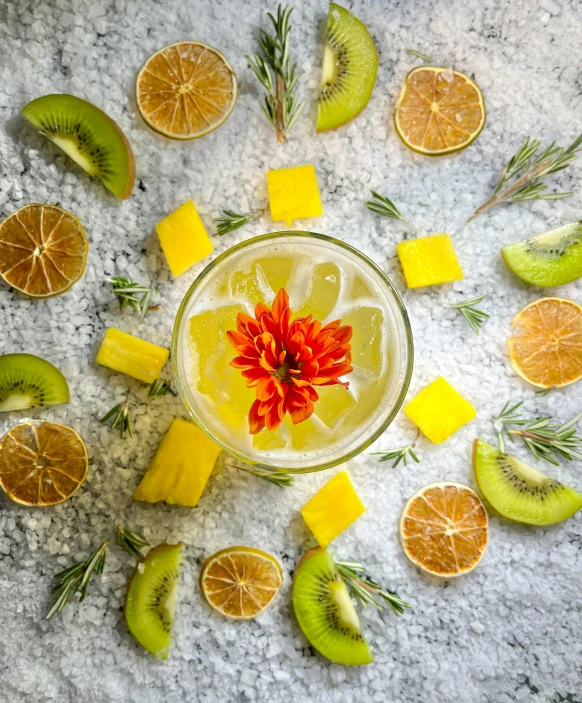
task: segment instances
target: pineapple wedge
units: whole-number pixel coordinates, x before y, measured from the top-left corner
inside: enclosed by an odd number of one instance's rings
[[[191,507],[195,507],[202,495],[221,450],[196,425],[191,422],[179,418],[174,420],[169,430],[164,438],[150,467],[135,491],[133,499],[153,503],[163,501],[167,503]]]
[[[365,512],[365,508],[357,494],[349,476],[346,471],[341,471],[325,484],[307,504],[301,509],[301,513],[306,523],[314,535],[319,545],[324,548]]]
[[[115,328],[108,328],[96,358],[97,363],[122,373],[126,374],[146,383],[150,384],[159,377],[161,371],[169,356],[169,350],[123,332]]]
[[[397,244],[397,252],[401,263],[408,288],[415,288],[442,284],[463,279],[463,273],[457,258],[451,238],[447,233],[409,240],[406,240]]]
[[[315,169],[313,165],[302,166],[274,170],[267,172],[267,183],[269,196],[271,217],[274,222],[284,221],[290,227],[292,220],[317,217],[323,214],[321,199]]]
[[[163,252],[174,277],[178,277],[213,252],[214,248],[192,200],[189,200],[156,225],[156,229]]]

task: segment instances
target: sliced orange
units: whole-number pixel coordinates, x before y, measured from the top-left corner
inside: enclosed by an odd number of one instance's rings
[[[484,127],[486,116],[483,96],[477,85],[465,75],[450,68],[432,67],[418,67],[409,72],[405,80],[395,111],[394,120],[397,133],[407,147],[419,153],[431,156],[443,155],[464,149],[474,141]]]
[[[516,333],[509,340],[509,353],[512,366],[521,377],[532,385],[542,388],[560,387],[573,383],[582,377],[582,308],[578,303],[565,299],[548,297],[537,300],[522,309],[511,323]]]
[[[67,291],[84,274],[88,249],[88,244],[82,225],[74,215],[56,206],[37,204],[32,204],[22,208],[7,218],[0,226],[0,274],[9,285],[28,296],[39,298],[51,297]]]
[[[169,138],[180,140],[188,140],[201,137],[213,131],[225,122],[232,112],[238,95],[237,81],[233,69],[225,57],[218,50],[199,42],[186,41],[166,46],[149,58],[138,75],[136,89],[137,105],[143,119],[152,129]]]
[[[73,496],[85,481],[88,470],[88,456],[86,447],[81,437],[72,429],[64,425],[43,421],[33,421],[15,426],[0,440],[0,484],[9,497],[16,502],[30,506],[48,506],[58,504]]]
[[[448,578],[467,573],[478,564],[486,548],[488,540],[488,520],[486,511],[481,501],[474,491],[464,485],[452,482],[429,484],[422,488],[409,499],[402,512],[399,529],[402,544],[406,555],[414,564],[430,574]]]
[[[221,550],[207,559],[203,565],[200,578],[202,592],[210,606],[229,618],[242,620],[254,618],[269,605],[277,593],[282,583],[282,572],[279,564],[274,557],[257,549],[241,546],[236,546]]]

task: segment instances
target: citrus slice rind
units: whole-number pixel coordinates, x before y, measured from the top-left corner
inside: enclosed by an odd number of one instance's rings
[[[236,546],[219,551],[207,559],[203,565],[200,577],[201,590],[209,605],[229,619],[246,620],[254,618],[270,604],[276,595],[282,583],[282,570],[274,557],[257,549],[243,546]]]
[[[582,377],[582,307],[576,302],[565,299],[548,297],[537,300],[523,308],[513,320],[512,327],[516,333],[508,341],[510,361],[517,374],[530,384],[540,388],[561,387],[574,383]]]
[[[405,80],[394,113],[394,121],[396,130],[400,138],[407,147],[418,153],[430,156],[437,156],[457,152],[469,146],[477,137],[483,129],[486,119],[486,114],[483,95],[478,87],[472,80],[462,73],[449,68],[423,66],[411,70]]]
[[[88,456],[86,447],[82,439],[75,430],[64,425],[42,421],[33,421],[15,426],[0,440],[0,485],[11,499],[21,504],[29,506],[49,506],[64,502],[75,494],[85,481],[88,470]]]
[[[82,225],[75,216],[59,207],[50,205],[32,204],[18,210],[0,224],[0,275],[10,286],[29,297],[46,298],[64,293],[82,276],[85,270],[88,249],[88,245]]]
[[[136,96],[138,108],[143,119],[153,130],[169,138],[179,140],[189,140],[202,137],[220,127],[233,111],[238,93],[237,81],[232,66],[219,51],[203,43],[186,41],[169,45],[161,49],[148,59],[138,74],[136,85]]]
[[[445,578],[453,578],[467,573],[477,566],[485,551],[488,540],[488,521],[487,514],[482,502],[475,492],[461,484],[453,482],[443,482],[424,486],[407,501],[400,516],[399,530],[402,547],[406,555],[413,564],[430,574]]]

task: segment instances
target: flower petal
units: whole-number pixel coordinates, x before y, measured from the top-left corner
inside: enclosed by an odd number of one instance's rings
[[[256,434],[262,430],[265,426],[264,418],[258,415],[258,411],[259,401],[255,400],[252,405],[249,411],[248,419],[249,429],[250,434]]]

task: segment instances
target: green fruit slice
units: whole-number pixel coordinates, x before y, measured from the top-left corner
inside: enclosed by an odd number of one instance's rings
[[[131,193],[135,178],[135,162],[131,147],[123,132],[111,118],[93,104],[72,95],[62,94],[55,94],[38,98],[27,104],[22,111],[24,117],[79,165],[90,175],[97,177],[117,198],[126,199]]]
[[[502,255],[508,267],[520,278],[530,284],[545,287],[561,286],[582,277],[582,222],[576,222],[502,248]]]
[[[373,662],[374,658],[363,636],[358,616],[347,589],[328,550],[316,548],[307,552],[299,563],[294,578],[292,597],[294,611],[301,629],[312,646],[329,660],[347,666],[365,665]]]
[[[370,100],[377,73],[378,57],[375,45],[365,25],[347,10],[334,3],[330,3],[326,31],[323,63],[317,115],[317,131],[321,132],[339,127],[353,119],[364,109]]]
[[[70,398],[68,384],[62,373],[54,366],[47,361],[34,355],[21,353],[0,355],[0,412],[4,412],[27,409],[38,406],[49,406],[69,402]]]
[[[495,510],[505,517],[518,522],[542,526],[558,523],[572,516],[582,507],[582,495],[511,456],[476,438],[474,443],[473,460],[474,471],[479,488],[486,499]]]
[[[139,563],[128,586],[125,604],[125,615],[128,628],[139,643],[147,650],[160,659],[167,659],[170,647],[174,617],[182,545],[162,544],[152,549]]]

